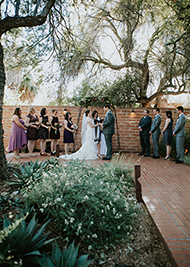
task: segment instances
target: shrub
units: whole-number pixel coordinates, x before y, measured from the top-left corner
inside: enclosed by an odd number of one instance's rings
[[[46,171],[50,170],[56,166],[58,165],[58,159],[56,159],[50,158],[49,160],[40,162],[38,160],[35,162],[30,161],[30,163],[20,167],[19,171],[15,171],[13,168],[12,172],[14,173],[13,179],[12,177],[10,181],[7,181],[7,184],[11,186],[13,186],[17,188],[21,188],[25,186],[28,186],[28,182],[35,181],[39,179],[41,179],[43,171],[46,170]]]
[[[50,258],[44,254],[42,259],[38,259],[38,261],[41,267],[86,267],[94,260],[87,260],[88,256],[89,255],[84,255],[77,259],[78,251],[79,246],[78,245],[75,249],[74,246],[74,241],[68,248],[63,250],[63,252],[62,252],[57,244],[53,246],[52,252],[51,254],[51,258]]]
[[[186,132],[184,144],[186,150],[187,149],[189,152],[190,154],[190,130],[189,130]]]
[[[187,132],[186,130],[184,144],[184,149],[190,151],[190,130],[188,130]],[[167,146],[163,145],[163,137],[160,138],[159,146],[160,150],[160,154],[161,156],[165,156],[166,154],[166,147]],[[174,141],[171,152],[171,157],[175,158],[177,157],[176,146],[176,137],[174,137]]]
[[[184,160],[183,162],[188,165],[190,166],[190,156],[186,156],[185,155]]]
[[[64,165],[60,165],[50,170],[44,170],[41,179],[28,181],[28,186],[22,189],[23,200],[29,205],[35,205],[39,211],[54,219],[59,227],[65,232],[66,237],[70,240],[78,237],[87,244],[94,247],[99,248],[105,245],[107,246],[116,243],[129,233],[132,228],[133,220],[139,210],[139,206],[136,202],[136,200],[130,192],[133,185],[131,175],[132,170],[117,163],[113,164],[107,164],[95,169],[88,162],[70,161]]]
[[[27,262],[36,263],[36,257],[41,256],[39,249],[43,246],[53,241],[55,239],[47,240],[48,234],[49,233],[43,234],[47,225],[50,221],[46,222],[34,235],[37,225],[37,221],[34,214],[34,216],[26,227],[26,220],[27,215],[21,219],[16,218],[14,223],[11,222],[10,219],[5,216],[4,215],[3,229],[0,233],[0,251],[4,252],[0,259],[0,264],[5,264],[10,258],[17,262],[22,262],[24,265]]]
[[[6,192],[2,192],[0,196],[0,224],[2,223],[2,219],[1,219],[3,214],[6,214],[4,213],[13,209],[20,208],[20,203],[19,205],[20,199],[18,197],[14,197],[17,195],[18,191],[16,191],[11,194],[10,194]]]

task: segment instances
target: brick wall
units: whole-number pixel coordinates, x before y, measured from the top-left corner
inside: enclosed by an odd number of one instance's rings
[[[142,116],[144,108],[133,108],[134,113],[131,112],[132,108],[116,108],[119,129],[120,143],[120,147],[122,152],[138,152],[141,150],[139,140],[138,124],[140,119]],[[11,117],[14,111],[15,106],[3,106],[3,119],[4,137],[4,141],[5,149],[7,148],[11,131]],[[64,108],[71,112],[74,124],[76,125],[80,107],[63,106],[65,107],[58,107],[58,115],[60,121],[63,122],[63,112]],[[82,113],[80,117],[78,134],[75,139],[75,148],[78,149],[81,145],[81,138],[80,138],[82,119],[83,114],[86,109],[87,108],[83,108]],[[118,153],[119,149],[118,142],[117,130],[116,128],[116,133],[113,137],[113,151]],[[162,118],[161,129],[164,127],[165,119],[165,112],[169,108],[162,108],[160,114]],[[88,109],[94,110],[95,108],[98,112],[100,117],[104,118],[105,115],[101,107],[91,107]],[[25,120],[26,115],[28,114],[28,110],[29,106],[22,106],[22,116]],[[51,121],[52,108],[57,108],[57,107],[52,106],[47,108],[47,114]],[[63,129],[61,132],[61,139],[59,140],[60,148],[62,151],[64,147],[63,142]],[[169,109],[173,112],[174,124],[175,125],[177,119],[177,115],[174,109]],[[35,106],[36,114],[39,115],[41,110],[42,106]],[[186,126],[186,130],[190,128],[190,120],[187,120]],[[184,115],[190,115],[190,109],[184,111]],[[149,109],[150,113],[149,114],[153,119],[153,114],[152,109]],[[36,146],[39,150],[39,141],[37,141]],[[73,148],[71,144],[70,146],[71,150]]]

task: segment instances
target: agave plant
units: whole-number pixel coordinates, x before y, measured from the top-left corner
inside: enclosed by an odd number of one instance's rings
[[[0,236],[0,250],[3,248],[8,248],[7,254],[8,253],[7,257],[14,257],[14,259],[18,261],[21,259],[25,262],[31,262],[36,263],[36,257],[42,256],[39,250],[41,247],[53,241],[54,239],[47,240],[49,233],[43,234],[46,227],[50,220],[48,221],[34,234],[37,224],[36,215],[35,214],[27,226],[26,225],[25,217],[20,219],[16,218],[15,222],[13,223],[4,215],[3,229]]]
[[[78,251],[79,247],[78,245],[75,249],[74,245],[74,241],[68,248],[63,250],[63,252],[62,252],[57,244],[54,245],[52,251],[51,258],[47,257],[44,253],[43,258],[38,258],[38,263],[39,263],[41,267],[86,267],[90,265],[90,263],[94,260],[87,260],[88,256],[89,255],[84,255],[77,259]]]
[[[14,174],[14,178],[11,179],[11,181],[7,181],[7,184],[11,185],[19,188],[23,186],[27,183],[31,176],[33,176],[34,172],[39,168],[39,164],[38,159],[35,163],[29,162],[31,163],[23,166],[21,166],[19,167],[19,171],[14,170],[12,171]],[[39,172],[37,172],[36,177],[38,173]]]
[[[24,186],[28,185],[29,180],[32,181],[36,180],[41,179],[43,171],[45,170],[46,171],[48,170],[48,166],[54,166],[58,164],[58,160],[56,159],[49,159],[51,160],[39,162],[39,160],[35,160],[37,161],[35,162],[30,161],[30,164],[27,164],[23,166],[20,166],[19,172],[14,170],[11,171],[14,173],[14,178],[11,179],[11,181],[7,181],[7,184],[11,185],[9,186],[14,186],[18,188],[24,187]]]

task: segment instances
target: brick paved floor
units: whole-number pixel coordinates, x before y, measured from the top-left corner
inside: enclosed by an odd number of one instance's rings
[[[190,166],[182,164],[177,164],[172,161],[166,161],[162,158],[160,159],[156,159],[140,157],[134,154],[125,154],[123,157],[124,162],[130,160],[132,164],[141,164],[141,177],[138,179],[142,186],[142,194],[143,200],[158,229],[158,230],[161,235],[170,254],[174,261],[174,266],[183,267],[190,267]],[[47,157],[41,157],[38,152],[36,157],[30,157],[26,154],[22,153],[22,157],[19,161],[28,161],[30,160],[35,161],[36,159],[43,160],[47,159]],[[14,159],[12,154],[8,154],[7,158],[8,161],[19,162]],[[101,159],[93,162],[93,165],[99,165],[102,163]]]
[[[133,155],[132,160],[134,164],[136,163],[141,165],[141,178],[138,179],[142,186],[142,196],[147,208],[153,219],[159,231],[165,242],[166,246],[169,250],[174,261],[174,266],[185,267],[190,267],[190,166],[183,164],[177,164],[172,161],[165,161],[163,158],[159,159],[146,158]]]

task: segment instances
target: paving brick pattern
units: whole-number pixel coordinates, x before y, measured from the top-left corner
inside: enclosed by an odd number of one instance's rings
[[[130,160],[132,164],[141,164],[141,177],[138,179],[142,186],[142,196],[145,204],[156,225],[158,230],[173,261],[173,266],[184,267],[190,267],[190,166],[183,164],[177,164],[172,161],[166,161],[162,158],[158,159],[140,157],[135,154],[125,154],[123,158],[124,162]],[[28,161],[30,160],[35,161],[36,159],[43,160],[47,159],[47,157],[40,157],[38,152],[35,158],[28,157],[28,154],[22,153],[22,157],[19,161]],[[93,161],[93,165],[99,166],[103,162],[100,160]],[[14,162],[18,162],[9,153],[8,161],[12,160]]]
[[[142,186],[142,194],[143,200],[158,229],[173,260],[174,266],[185,267],[190,267],[190,166],[183,164],[177,164],[172,161],[165,161],[163,158],[159,159],[146,158],[133,155],[131,160],[135,163],[141,165],[141,177],[138,179]]]

